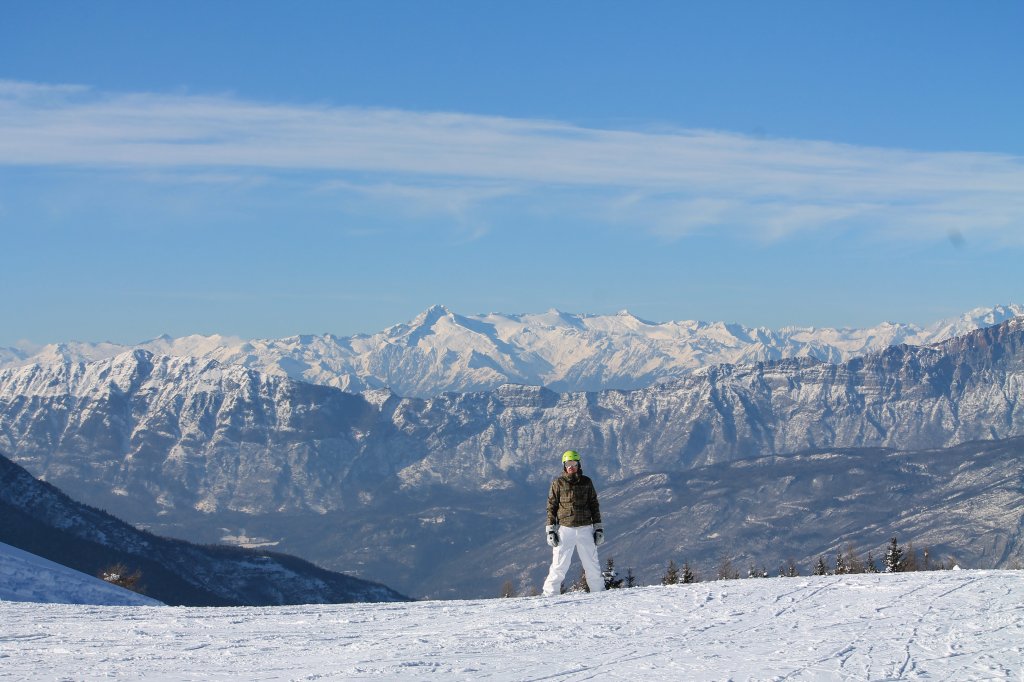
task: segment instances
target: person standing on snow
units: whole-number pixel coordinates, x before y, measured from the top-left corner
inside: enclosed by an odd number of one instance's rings
[[[605,590],[596,547],[604,542],[603,529],[597,495],[592,480],[583,474],[579,453],[569,449],[562,456],[563,474],[552,481],[547,506],[547,524],[545,529],[548,543],[553,549],[552,563],[543,587],[543,596],[559,595],[561,584],[569,568],[574,550],[578,552],[585,571],[588,587],[592,593]]]

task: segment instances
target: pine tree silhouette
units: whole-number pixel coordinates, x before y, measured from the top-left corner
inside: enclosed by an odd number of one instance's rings
[[[670,560],[666,572],[662,578],[661,583],[663,585],[671,585],[678,584],[679,580],[679,572],[674,560]]]
[[[894,536],[890,541],[884,560],[885,572],[888,573],[901,572],[903,569],[903,549],[898,545],[897,538]]]
[[[604,578],[605,589],[614,589],[621,588],[623,583],[623,579],[617,577],[617,573],[614,568],[614,559],[610,556],[606,562],[606,566],[605,570],[602,574],[603,580]]]

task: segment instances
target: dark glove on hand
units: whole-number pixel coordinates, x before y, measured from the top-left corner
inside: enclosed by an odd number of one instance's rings
[[[604,533],[602,524],[595,524],[594,529],[594,541],[597,546],[603,544],[604,540]]]
[[[559,543],[559,538],[557,528],[559,527],[556,525],[547,525],[545,531],[546,529],[546,533],[547,543],[552,547],[557,547]]]

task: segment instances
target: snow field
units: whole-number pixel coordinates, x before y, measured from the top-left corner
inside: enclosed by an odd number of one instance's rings
[[[51,602],[73,604],[126,605],[162,605],[159,601],[152,599],[3,543],[0,543],[0,601]],[[4,633],[0,630],[0,643]]]
[[[0,604],[0,679],[287,680],[339,679],[524,680],[886,680],[891,679],[1024,680],[1024,571],[949,571],[902,574],[755,579],[532,598],[250,608],[105,607],[4,602]]]

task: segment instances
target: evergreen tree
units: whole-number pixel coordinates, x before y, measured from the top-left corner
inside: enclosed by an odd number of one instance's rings
[[[867,555],[866,570],[869,573],[877,573],[879,572],[873,556],[873,553],[869,550]]]
[[[679,580],[679,574],[678,569],[673,560],[670,559],[666,572],[662,578],[661,583],[663,585],[671,585],[678,584]]]
[[[627,588],[632,588],[637,586],[637,582],[631,567],[627,569],[626,579],[625,579]]]
[[[696,578],[687,560],[683,565],[681,577],[681,582],[684,584],[691,584],[696,582]]]
[[[819,556],[819,559],[814,569],[813,574],[817,576],[828,575],[827,567],[825,562],[823,556]]]
[[[838,550],[836,555],[835,570],[835,575],[843,575],[849,573],[848,568],[847,561],[843,554],[842,550]]]
[[[757,578],[768,577],[766,569],[762,566],[759,570],[753,563],[750,563],[748,570],[748,578]]]
[[[614,559],[610,556],[606,562],[606,568],[602,575],[606,589],[614,589],[621,588],[623,583],[623,579],[617,577],[617,573],[614,568]]]
[[[884,572],[889,573],[899,572],[903,570],[903,549],[898,545],[897,538],[894,536],[890,541],[884,560]]]
[[[799,572],[797,566],[794,559],[790,558],[788,561],[787,571],[786,573],[787,577],[799,577]]]

